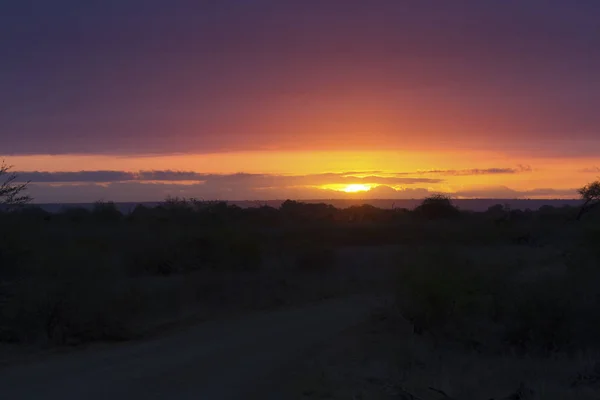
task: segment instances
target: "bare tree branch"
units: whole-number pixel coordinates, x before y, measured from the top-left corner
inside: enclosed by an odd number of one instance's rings
[[[0,166],[0,205],[8,206],[11,207],[23,205],[28,203],[33,199],[25,193],[29,182],[21,183],[14,183],[17,179],[17,175],[11,172],[12,166],[6,165],[3,160]]]

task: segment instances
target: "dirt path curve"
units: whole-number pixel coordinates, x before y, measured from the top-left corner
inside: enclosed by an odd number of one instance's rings
[[[0,369],[0,398],[13,400],[22,399],[86,399],[90,400],[103,399],[243,399],[262,398],[257,393],[267,391],[280,370],[302,356],[303,351],[364,320],[380,300],[370,297],[355,297],[333,300],[298,308],[252,314],[228,320],[205,323],[171,335],[147,341],[102,349],[92,349],[53,357],[36,362]]]

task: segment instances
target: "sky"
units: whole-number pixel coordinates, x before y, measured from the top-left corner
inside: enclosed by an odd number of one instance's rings
[[[6,0],[0,6],[0,155],[25,180],[31,180],[30,190],[37,202],[138,201],[160,200],[167,195],[216,199],[418,198],[442,191],[458,198],[576,198],[575,189],[600,176],[600,3],[596,0],[252,0]]]

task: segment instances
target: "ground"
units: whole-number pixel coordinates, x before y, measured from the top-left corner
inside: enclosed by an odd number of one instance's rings
[[[126,399],[130,398],[179,399],[233,399],[264,398],[271,395],[283,371],[293,368],[296,360],[300,360],[311,347],[336,336],[338,332],[364,321],[371,309],[381,301],[378,297],[356,296],[274,311],[253,313],[243,316],[204,323],[148,340],[118,345],[93,347],[83,350],[29,359],[0,368],[0,386],[4,395],[11,399],[45,398],[50,399]]]
[[[546,358],[538,358],[508,354],[491,356],[443,343],[436,344],[432,338],[415,334],[407,321],[396,315],[389,305],[372,314],[369,320],[360,325],[347,330],[335,338],[314,349],[283,381],[280,398],[295,400],[324,399],[357,399],[368,400],[391,399],[414,400],[440,400],[444,399],[465,400],[560,400],[590,400],[600,398],[600,370],[595,361],[599,358],[597,353],[580,353],[569,356],[557,355]]]

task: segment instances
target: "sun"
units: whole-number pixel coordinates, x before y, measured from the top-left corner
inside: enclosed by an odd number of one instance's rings
[[[359,184],[352,184],[348,185],[344,188],[341,190],[347,193],[354,193],[359,192],[368,191],[371,189],[371,185]]]

